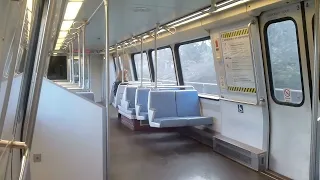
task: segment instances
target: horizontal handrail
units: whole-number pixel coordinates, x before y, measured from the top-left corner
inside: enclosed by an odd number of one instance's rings
[[[20,149],[27,149],[27,146],[25,142],[13,141],[4,140],[0,140],[0,147],[6,147]]]
[[[174,86],[168,85],[170,86],[157,86],[157,88],[154,88],[154,86],[147,86],[147,88],[161,89],[172,88],[190,88],[194,89],[194,87],[192,86],[178,86],[172,85]]]

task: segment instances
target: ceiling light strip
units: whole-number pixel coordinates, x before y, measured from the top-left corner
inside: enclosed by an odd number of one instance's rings
[[[222,11],[241,4],[251,1],[249,0],[227,0],[225,1],[224,1],[217,3],[216,7],[217,7],[215,11],[210,12],[211,8],[211,6],[203,9],[199,11],[171,22],[163,25],[162,24],[161,29],[164,29],[164,27],[170,28],[173,27],[173,28],[184,25],[197,20],[201,19],[210,15],[213,13],[221,12]],[[153,29],[146,32],[136,36],[134,37],[137,38],[143,35],[143,38],[148,38],[153,31],[154,33],[154,29]],[[128,39],[117,44],[119,44],[119,45],[123,44],[127,41],[129,41],[129,39]],[[109,50],[113,48],[114,50],[114,46],[111,46]],[[160,31],[163,32],[165,31]]]

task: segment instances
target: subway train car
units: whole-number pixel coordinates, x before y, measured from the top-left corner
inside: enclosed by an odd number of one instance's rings
[[[320,0],[103,0],[0,0],[0,7],[0,165],[0,179],[7,180],[209,180],[263,180],[276,179],[319,180],[320,144],[319,112]]]

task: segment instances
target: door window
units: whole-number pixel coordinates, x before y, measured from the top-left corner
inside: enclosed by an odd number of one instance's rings
[[[266,24],[265,28],[266,40],[266,46],[271,88],[272,97],[276,103],[282,104],[293,105],[293,106],[302,105],[304,99],[302,81],[299,49],[297,31],[296,25],[293,19],[286,19],[273,21]]]

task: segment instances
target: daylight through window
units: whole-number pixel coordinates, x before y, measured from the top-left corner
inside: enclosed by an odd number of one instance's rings
[[[283,21],[277,22],[267,25],[267,34],[269,62],[270,69],[273,86],[273,97],[277,101],[290,103],[295,104],[299,104],[303,101],[302,82],[300,67],[298,41],[296,33],[296,26],[292,20],[287,20]],[[284,90],[291,91],[291,98],[290,102],[284,99]]]
[[[173,56],[171,48],[165,48],[157,51],[158,57],[158,82],[161,82],[167,84],[177,84],[175,72],[175,68],[173,60]],[[155,53],[153,49],[152,53],[152,57],[154,66],[155,68]]]
[[[149,66],[148,62],[147,55],[146,53],[143,53],[143,69],[142,67],[143,73],[143,81],[151,81],[150,76]],[[133,58],[134,60],[135,65],[138,79],[140,82],[141,78],[141,55],[140,53],[138,54],[134,54]]]
[[[218,94],[218,90],[216,82],[216,75],[214,65],[214,61],[212,51],[211,43],[210,39],[208,39],[179,46],[179,53],[182,70],[184,83],[186,85],[190,85],[194,86],[197,90],[199,94],[214,95]]]

